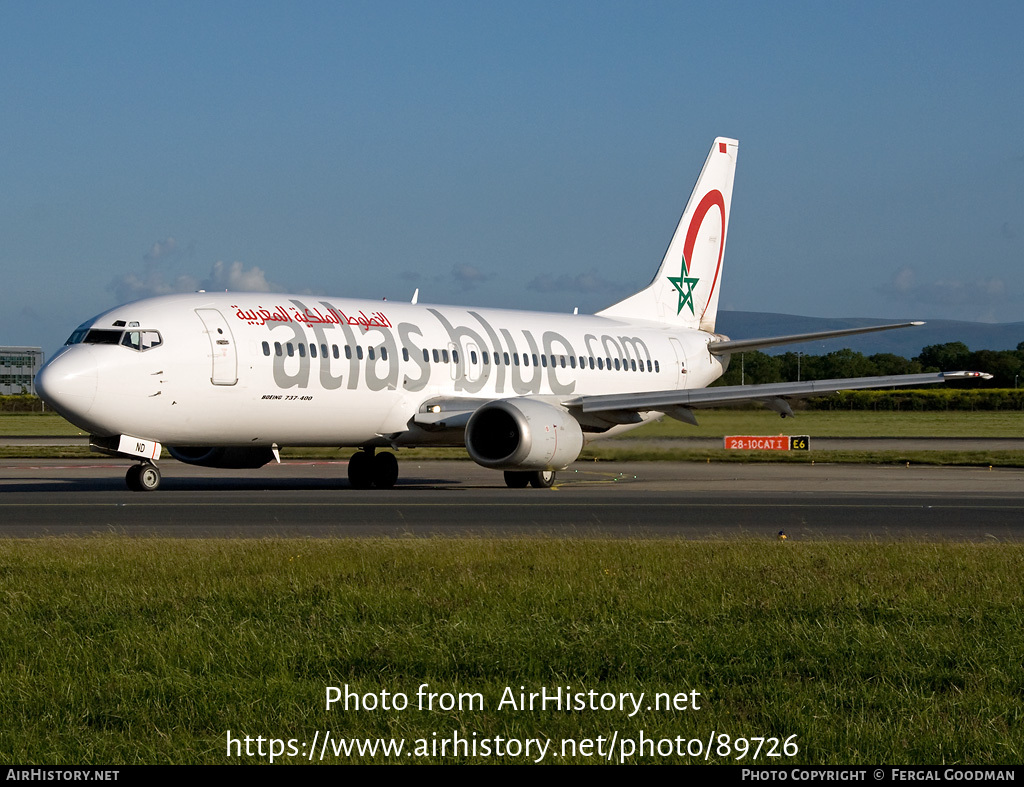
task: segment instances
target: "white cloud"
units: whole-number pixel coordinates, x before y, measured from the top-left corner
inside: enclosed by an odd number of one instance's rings
[[[483,283],[494,278],[493,274],[485,274],[474,266],[467,264],[457,264],[452,267],[451,277],[462,290],[470,290]]]
[[[557,277],[545,274],[536,277],[527,283],[526,289],[538,292],[561,292],[592,293],[607,295],[621,295],[631,293],[635,288],[628,285],[611,282],[593,273],[586,272],[575,275],[563,274]]]
[[[178,250],[178,244],[175,238],[169,237],[163,241],[159,241],[153,244],[150,250],[144,257],[147,261],[153,261],[174,253]]]
[[[202,282],[201,288],[209,290],[223,290],[257,292],[267,292],[281,288],[273,285],[267,280],[263,270],[255,266],[247,270],[239,260],[227,265],[222,261],[216,261],[212,267],[209,277]]]
[[[107,288],[116,294],[118,302],[125,302],[144,298],[183,292],[193,292],[200,289],[215,291],[221,290],[263,292],[283,289],[268,281],[263,270],[254,266],[247,269],[242,262],[236,261],[229,265],[220,260],[214,263],[208,276],[201,280],[187,274],[169,276],[147,257],[148,261],[141,270],[127,273],[114,279]]]
[[[1019,295],[1012,293],[1003,279],[996,277],[980,277],[966,280],[946,278],[925,282],[920,281],[916,270],[910,266],[904,266],[895,272],[887,285],[876,287],[876,291],[910,307],[941,307],[951,311],[945,316],[949,319],[994,321],[1001,308],[1019,299]]]

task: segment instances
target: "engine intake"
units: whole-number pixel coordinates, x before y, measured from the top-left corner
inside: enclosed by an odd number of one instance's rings
[[[583,447],[583,434],[578,422],[564,409],[541,401],[525,398],[490,401],[476,410],[468,421],[465,432],[465,443],[471,458],[484,467],[503,470],[562,470],[577,459]]]

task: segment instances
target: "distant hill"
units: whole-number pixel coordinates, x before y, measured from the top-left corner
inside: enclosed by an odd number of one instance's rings
[[[796,351],[819,355],[843,348],[849,348],[867,355],[878,353],[891,353],[909,358],[916,357],[924,346],[960,341],[967,345],[970,350],[999,350],[1016,349],[1019,342],[1024,342],[1024,322],[995,324],[946,320],[929,320],[922,326],[838,339],[789,345],[767,350],[771,354]],[[765,337],[858,327],[908,321],[896,319],[844,318],[824,318],[768,313],[723,310],[719,312],[716,331],[735,339]]]

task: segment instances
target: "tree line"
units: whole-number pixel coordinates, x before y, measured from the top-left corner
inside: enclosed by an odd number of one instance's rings
[[[729,368],[717,385],[757,384],[794,381],[968,370],[984,372],[994,375],[990,381],[969,381],[969,387],[1018,388],[1024,381],[1024,341],[1014,350],[985,350],[971,351],[962,341],[925,346],[919,355],[909,359],[890,353],[880,353],[868,356],[849,349],[843,349],[822,355],[812,355],[794,352],[772,355],[756,351],[733,355]]]

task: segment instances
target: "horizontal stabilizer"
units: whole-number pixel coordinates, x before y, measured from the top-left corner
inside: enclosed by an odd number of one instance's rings
[[[801,334],[739,340],[726,340],[713,341],[708,344],[709,351],[715,355],[722,355],[770,347],[874,332],[924,325],[922,320],[904,323],[816,332]]]

